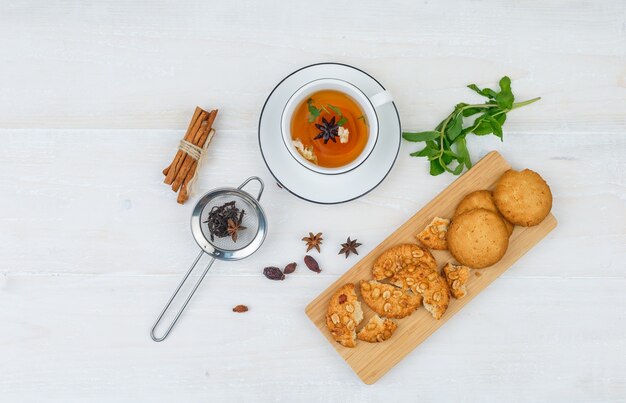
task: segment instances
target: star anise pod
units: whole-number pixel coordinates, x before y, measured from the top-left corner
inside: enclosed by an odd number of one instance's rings
[[[339,135],[338,133],[339,125],[335,123],[336,119],[333,115],[332,120],[328,121],[324,118],[322,118],[322,124],[315,124],[316,128],[320,130],[320,133],[313,139],[323,139],[325,145],[329,140],[331,140],[336,143],[336,139]]]
[[[357,255],[358,255],[357,248],[363,244],[359,243],[358,243],[356,239],[352,241],[349,236],[346,243],[342,243],[341,245],[342,247],[338,254],[345,254],[346,259],[348,257],[351,252]]]
[[[306,243],[307,247],[307,252],[314,248],[319,252],[321,252],[320,250],[320,246],[322,243],[323,238],[322,237],[322,233],[318,233],[314,235],[311,231],[308,237],[303,237],[302,240]]]
[[[246,227],[241,225],[241,219],[236,222],[231,219],[228,219],[228,226],[227,231],[228,235],[230,235],[234,243],[235,241],[236,243],[238,236],[238,231],[246,229]]]

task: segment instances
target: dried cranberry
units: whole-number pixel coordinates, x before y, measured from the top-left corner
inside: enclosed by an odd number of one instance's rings
[[[347,300],[347,296],[345,294],[341,294],[340,296],[339,294],[338,300],[339,304],[342,304],[346,302]]]
[[[319,273],[321,272],[319,265],[315,259],[311,256],[307,254],[304,258],[304,261],[307,267],[312,271]]]
[[[264,268],[263,273],[268,279],[273,280],[284,280],[285,276],[281,270],[277,267],[273,267],[272,266]]]
[[[296,268],[297,264],[294,262],[293,262],[289,264],[283,269],[284,274],[290,274],[294,272]]]

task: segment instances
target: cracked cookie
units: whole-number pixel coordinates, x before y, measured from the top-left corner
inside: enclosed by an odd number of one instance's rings
[[[445,277],[451,292],[452,296],[457,299],[461,299],[467,295],[466,284],[469,278],[470,267],[459,265],[455,265],[451,263],[447,263],[443,270],[444,277]]]
[[[435,217],[416,237],[422,244],[428,248],[436,250],[447,250],[446,233],[451,220],[448,219]]]
[[[420,295],[411,293],[406,290],[402,290],[389,284],[384,284],[374,280],[368,281],[361,281],[360,286],[361,296],[364,302],[375,312],[379,315],[390,318],[403,318],[409,315],[419,307],[422,299]]]
[[[326,322],[328,329],[335,340],[345,347],[355,347],[356,343],[356,328],[363,319],[363,314],[360,303],[356,294],[354,284],[348,283],[339,288],[331,298],[327,309]]]
[[[357,334],[358,339],[364,341],[372,343],[378,342],[382,342],[390,338],[393,334],[397,327],[397,324],[391,320],[386,318],[381,318],[377,315],[374,315],[361,330]]]
[[[388,249],[379,256],[373,264],[372,273],[375,280],[381,280],[392,277],[397,273],[401,271],[407,266],[420,267],[426,267],[435,270],[437,266],[435,259],[428,249],[423,248],[415,244],[402,244]]]

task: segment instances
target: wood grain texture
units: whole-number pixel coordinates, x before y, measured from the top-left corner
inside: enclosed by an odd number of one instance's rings
[[[235,401],[352,402],[396,400],[416,401],[623,401],[626,394],[626,312],[624,263],[626,252],[626,3],[620,0],[428,1],[317,1],[316,6],[342,16],[341,21],[274,1],[98,1],[0,1],[0,324],[0,396],[2,401]],[[359,260],[336,255],[346,236],[358,237],[363,257],[453,181],[452,176],[429,177],[425,162],[408,156],[417,146],[403,143],[395,168],[379,187],[361,199],[340,206],[317,206],[301,201],[275,186],[258,152],[256,132],[260,110],[269,92],[283,76],[304,65],[324,61],[348,62],[373,74],[395,97],[404,129],[426,130],[435,126],[456,102],[476,100],[465,84],[494,85],[503,74],[510,75],[518,99],[542,96],[541,102],[510,114],[502,143],[490,136],[472,139],[469,148],[476,160],[495,149],[515,167],[529,167],[541,173],[552,186],[559,226],[471,303],[374,386],[365,388],[303,313],[305,306]],[[269,219],[269,234],[262,248],[247,260],[214,266],[167,344],[158,345],[149,339],[148,328],[197,252],[189,230],[190,211],[199,193],[238,182],[255,173],[267,182],[262,202]],[[162,182],[161,170],[170,161],[195,105],[221,109],[208,159],[200,172],[198,191],[187,206],[177,206],[173,194]],[[324,270],[320,275],[299,269],[284,283],[270,283],[260,274],[263,267],[302,259],[301,237],[310,230],[324,231],[326,242],[318,258]],[[230,309],[241,302],[250,306],[250,311],[234,318]]]
[[[532,227],[516,227],[509,240],[509,246],[503,258],[493,266],[482,270],[474,270],[467,284],[468,295],[461,300],[451,299],[448,309],[440,320],[436,320],[424,309],[419,309],[407,318],[398,321],[398,328],[390,340],[383,343],[373,343],[358,342],[356,348],[346,348],[335,342],[326,325],[326,316],[328,301],[340,286],[347,283],[357,284],[362,280],[372,280],[371,269],[376,259],[386,250],[396,245],[407,243],[416,243],[415,236],[435,217],[452,217],[458,204],[464,196],[474,191],[487,189],[491,190],[501,175],[512,167],[496,152],[490,152],[469,171],[463,175],[433,199],[376,247],[365,257],[338,279],[306,307],[306,312],[309,317],[364,383],[373,384],[450,319],[483,290],[556,227],[557,221],[551,213],[539,225]],[[448,251],[432,251],[440,267],[454,260]],[[374,313],[366,304],[362,304],[365,316],[364,324]]]

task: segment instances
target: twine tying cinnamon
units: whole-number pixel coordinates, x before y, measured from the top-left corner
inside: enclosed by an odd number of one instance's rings
[[[217,114],[217,110],[213,110],[209,112],[203,110],[197,106],[184,138],[179,143],[177,152],[172,163],[162,172],[165,176],[164,182],[172,187],[172,191],[179,192],[176,202],[183,204],[189,197],[193,185],[197,177],[198,167],[201,163],[208,147],[215,132],[212,126]]]

